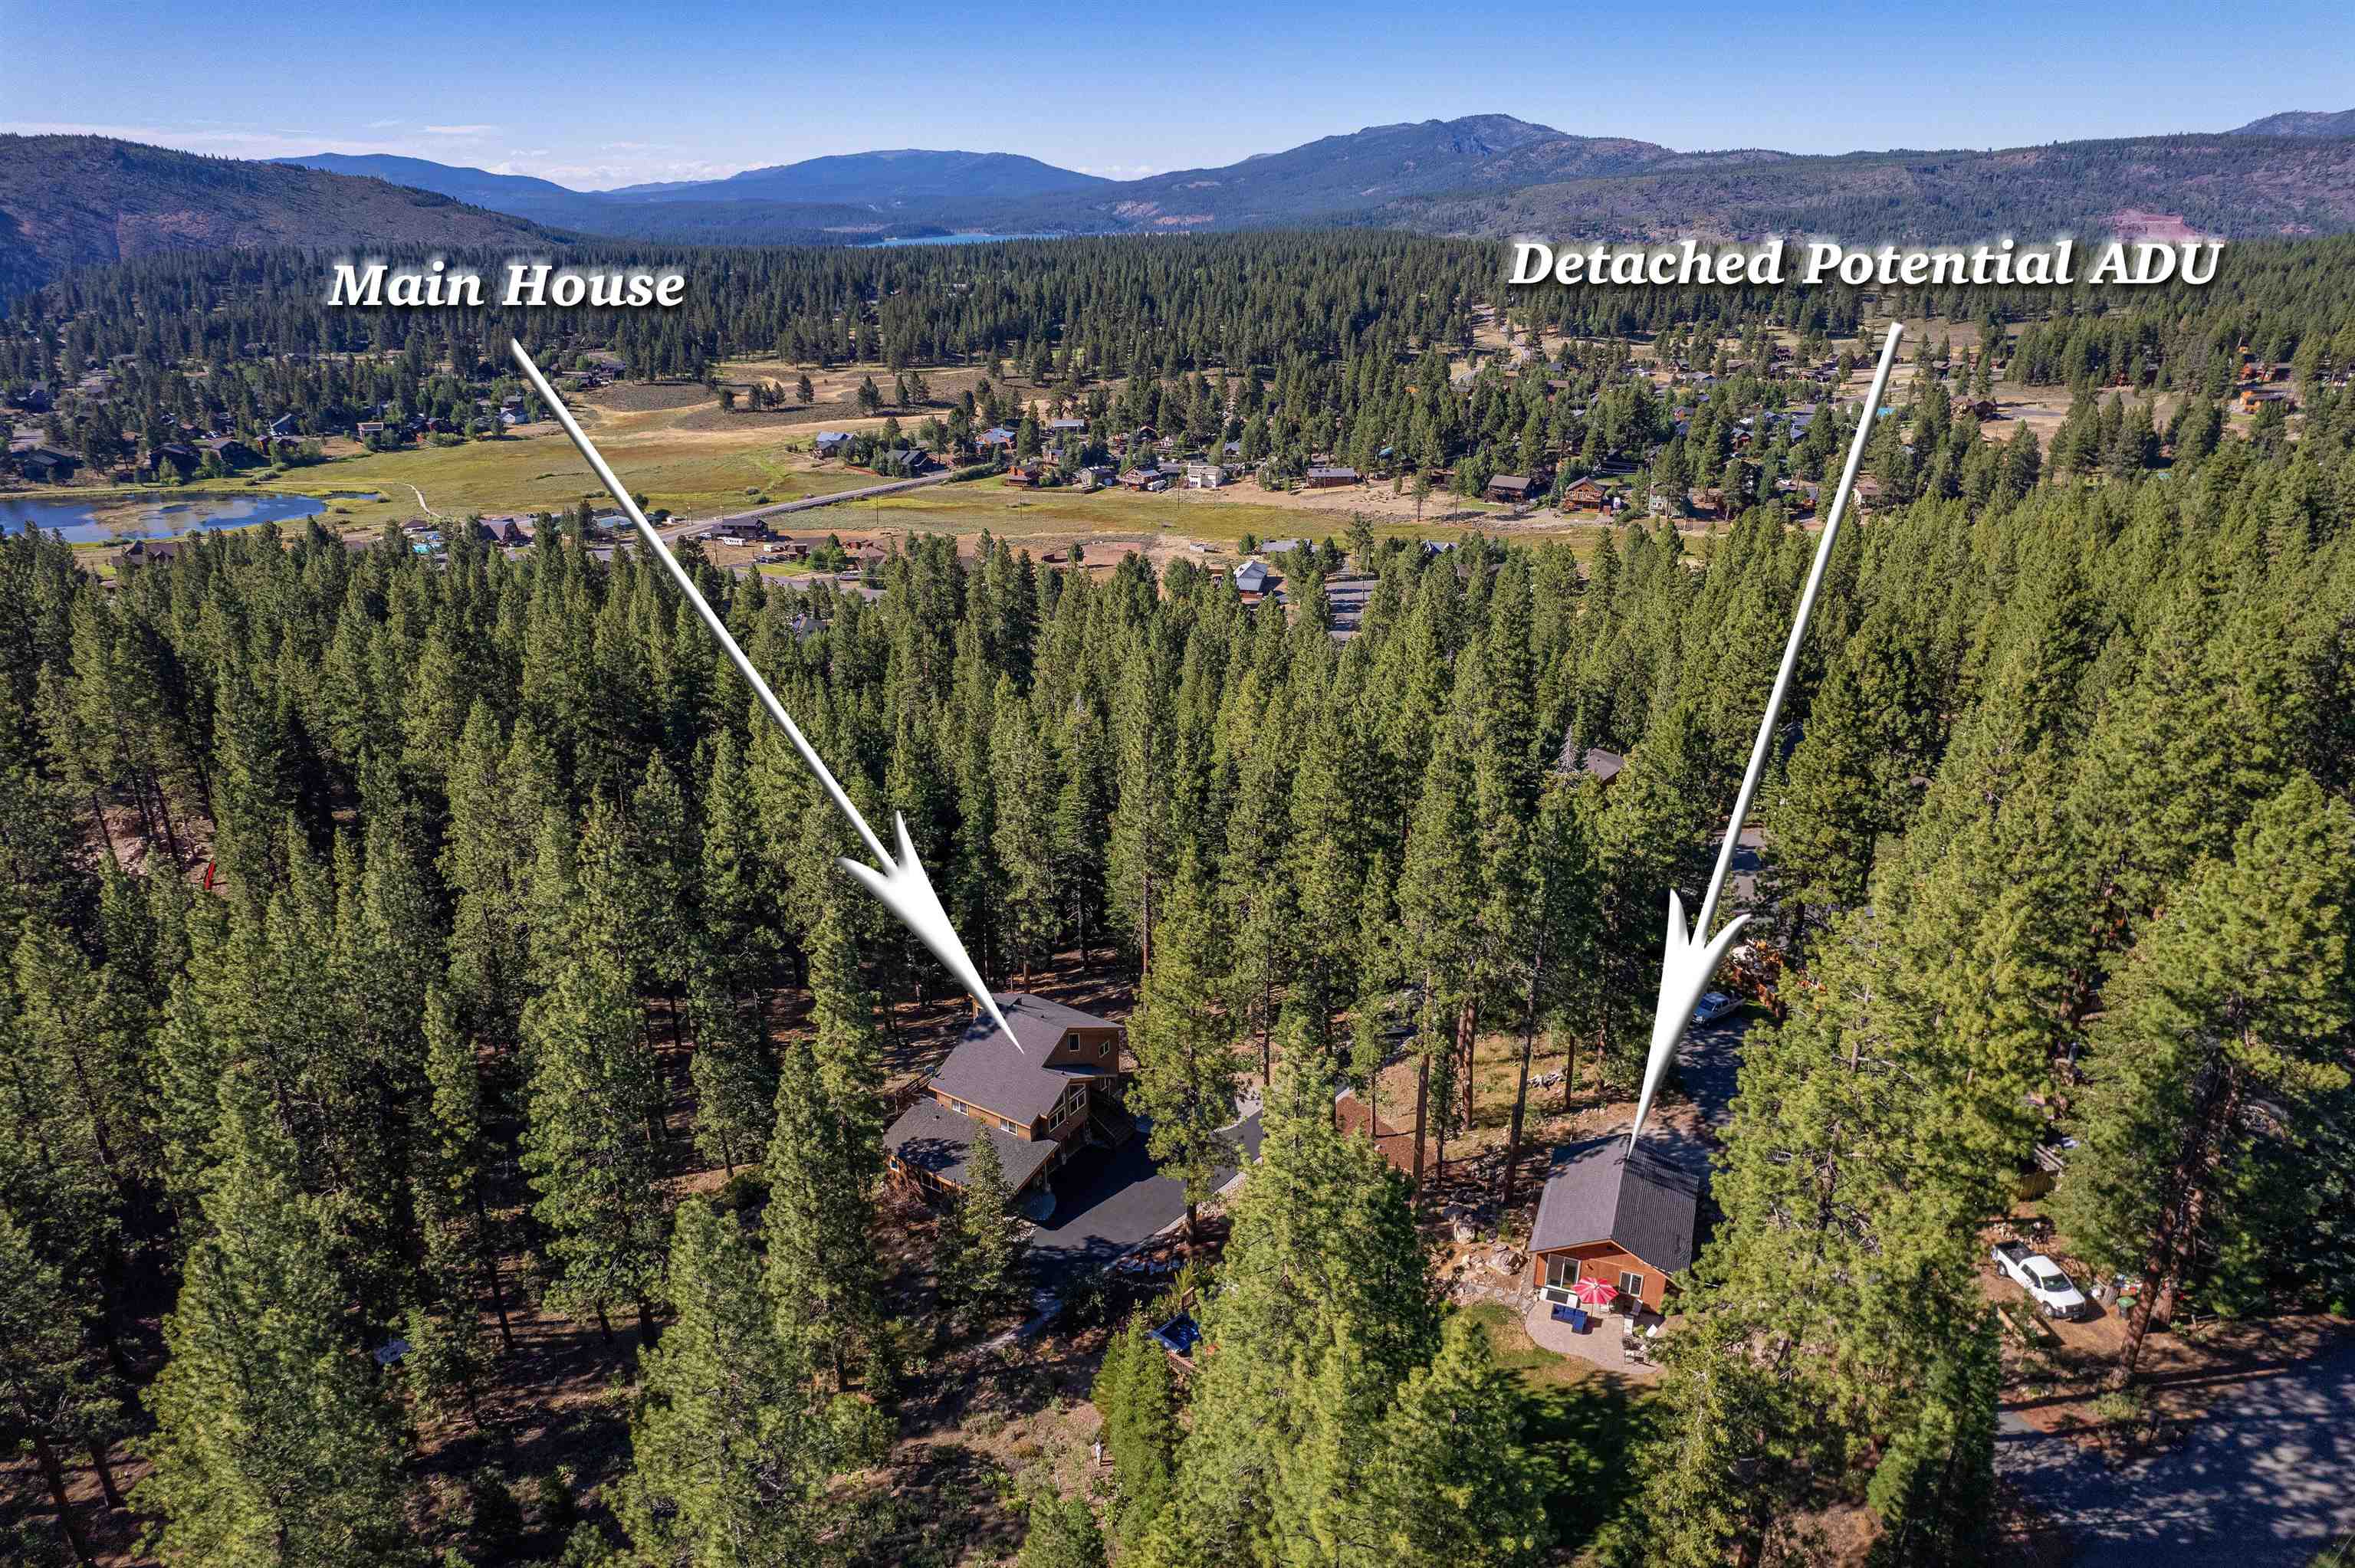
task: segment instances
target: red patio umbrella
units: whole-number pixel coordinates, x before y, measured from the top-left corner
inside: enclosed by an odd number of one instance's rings
[[[1590,1306],[1604,1306],[1614,1301],[1619,1292],[1616,1286],[1595,1277],[1582,1277],[1575,1280],[1571,1287],[1572,1295],[1582,1304]]]

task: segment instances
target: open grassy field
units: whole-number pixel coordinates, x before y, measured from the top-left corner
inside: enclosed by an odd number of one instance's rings
[[[764,421],[718,421],[718,428],[704,428],[700,416],[718,410],[699,388],[662,388],[693,394],[692,399],[661,398],[655,407],[617,407],[590,399],[580,410],[582,421],[619,474],[653,506],[692,516],[713,514],[762,498],[783,501],[869,482],[862,475],[813,471],[805,440]],[[289,490],[377,488],[382,501],[338,503],[335,521],[346,527],[369,527],[410,516],[560,510],[602,492],[581,458],[552,422],[503,440],[361,455],[314,469],[292,471],[268,487]]]

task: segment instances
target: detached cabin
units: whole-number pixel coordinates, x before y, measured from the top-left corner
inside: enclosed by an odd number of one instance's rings
[[[1638,1142],[1632,1150],[1625,1135],[1612,1135],[1556,1149],[1530,1236],[1531,1286],[1551,1302],[1570,1302],[1577,1279],[1598,1279],[1616,1288],[1622,1308],[1658,1311],[1674,1287],[1672,1277],[1692,1263],[1702,1178]]]
[[[1607,493],[1604,486],[1593,477],[1587,477],[1575,481],[1567,487],[1563,493],[1562,505],[1565,510],[1576,508],[1599,510],[1606,504]]]
[[[1117,1147],[1134,1131],[1121,1106],[1123,1028],[1115,1022],[1028,993],[1011,992],[995,996],[1015,1037],[1012,1043],[986,1015],[976,1017],[915,1101],[884,1135],[888,1163],[893,1173],[935,1193],[962,1189],[976,1139],[987,1139],[998,1152],[1009,1191],[1018,1199],[1039,1190],[1071,1152],[1094,1139]]]

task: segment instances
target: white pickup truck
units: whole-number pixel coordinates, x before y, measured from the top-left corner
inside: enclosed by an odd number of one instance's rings
[[[1996,1244],[1990,1253],[2000,1272],[2020,1286],[2048,1316],[2073,1320],[2087,1316],[2091,1308],[2088,1300],[2061,1268],[2049,1258],[2013,1240]]]

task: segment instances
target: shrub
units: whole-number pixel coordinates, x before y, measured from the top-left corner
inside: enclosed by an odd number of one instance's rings
[[[2121,1389],[2105,1392],[2092,1404],[2095,1415],[2105,1425],[2128,1425],[2140,1419],[2146,1412],[2146,1402],[2140,1391],[2132,1389]]]
[[[524,1518],[521,1507],[498,1469],[485,1466],[471,1474],[465,1484],[469,1513],[468,1534],[478,1563],[486,1566],[506,1563],[520,1553],[525,1537]]]

